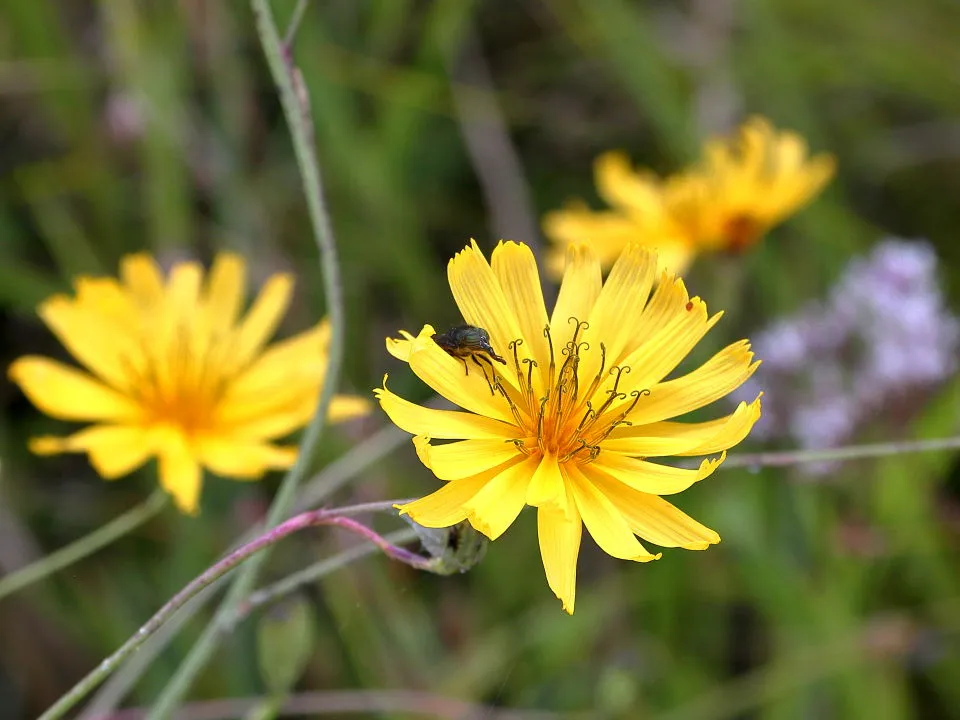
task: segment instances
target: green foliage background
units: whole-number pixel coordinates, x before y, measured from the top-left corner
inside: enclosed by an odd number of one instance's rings
[[[344,387],[365,394],[389,371],[394,392],[424,400],[428,390],[383,351],[383,336],[428,322],[442,328],[458,319],[445,280],[445,261],[472,236],[488,250],[499,236],[523,232],[528,222],[572,196],[594,197],[590,162],[602,150],[622,146],[641,164],[669,173],[696,157],[702,136],[758,112],[839,157],[839,175],[823,196],[735,266],[703,258],[690,273],[691,290],[731,312],[703,352],[750,333],[826,290],[848,260],[887,233],[928,237],[937,248],[947,286],[957,298],[960,209],[960,5],[946,0],[657,0],[314,0],[296,38],[295,55],[308,88],[346,287],[348,342]],[[719,531],[725,542],[705,553],[667,551],[662,561],[642,566],[611,560],[586,541],[581,557],[577,613],[567,618],[543,579],[532,516],[525,515],[468,575],[428,577],[375,556],[334,574],[307,592],[317,642],[298,689],[411,688],[487,703],[601,718],[960,718],[960,574],[956,458],[944,453],[849,463],[823,484],[798,483],[792,470],[726,471],[677,498],[680,506]],[[147,249],[166,263],[229,248],[248,256],[256,281],[287,267],[299,273],[298,296],[283,333],[301,329],[322,314],[322,286],[291,146],[245,3],[7,0],[0,10],[0,362],[25,353],[64,355],[33,314],[35,305],[82,273],[113,274],[122,254]],[[197,520],[168,513],[93,557],[0,604],[0,718],[32,717],[129,636],[162,602],[213,561],[264,510],[278,479],[254,485],[209,479]],[[0,568],[7,570],[81,536],[140,501],[155,483],[152,467],[118,483],[101,483],[81,458],[34,459],[24,450],[27,436],[64,427],[39,415],[7,380],[0,382]],[[463,138],[488,128],[490,107],[501,112],[525,175],[513,214],[493,213]],[[194,687],[192,699],[261,694],[253,617],[238,629]],[[337,504],[428,493],[437,484],[405,444],[341,489]],[[957,434],[960,384],[953,383],[907,424],[875,431],[872,440]],[[268,581],[339,550],[349,538],[320,531],[282,544],[271,562]],[[138,684],[127,702],[147,705],[185,655],[209,612],[190,621]],[[328,462],[387,424],[380,412],[326,437],[322,455]],[[282,25],[293,0],[274,0]]]

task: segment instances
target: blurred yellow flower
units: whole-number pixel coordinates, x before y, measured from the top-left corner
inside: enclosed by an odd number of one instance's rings
[[[39,316],[87,372],[41,356],[22,356],[9,367],[9,374],[37,408],[58,419],[97,423],[67,437],[35,437],[29,446],[37,453],[85,452],[98,473],[108,480],[127,474],[155,455],[158,460],[160,483],[184,513],[197,512],[203,466],[220,475],[254,480],[270,469],[288,468],[296,458],[296,448],[271,443],[303,426],[313,414],[325,373],[329,330],[326,322],[265,349],[289,305],[294,279],[285,273],[270,277],[248,313],[240,318],[245,292],[245,263],[239,256],[223,253],[217,257],[204,286],[204,271],[197,262],[175,264],[166,283],[155,261],[146,254],[129,255],[121,261],[121,279],[82,277],[75,282],[76,297],[54,296],[39,306]],[[368,403],[363,398],[336,396],[329,415],[334,422],[368,412]]]
[[[603,550],[614,557],[643,562],[659,558],[641,545],[636,536],[661,546],[703,549],[719,541],[718,535],[659,497],[680,492],[711,474],[723,459],[725,450],[742,441],[760,415],[760,399],[739,405],[732,414],[707,422],[678,422],[670,420],[720,399],[742,384],[757,368],[747,341],[731,344],[693,372],[665,380],[718,319],[699,298],[690,298],[681,279],[666,273],[658,275],[656,254],[635,244],[627,245],[603,284],[598,256],[586,245],[569,245],[563,283],[551,316],[546,313],[536,261],[525,244],[499,243],[489,264],[474,242],[449,263],[448,274],[453,296],[467,324],[487,330],[491,354],[482,352],[468,361],[448,354],[432,339],[436,331],[427,324],[417,336],[402,331],[402,339],[387,339],[387,348],[429,386],[467,412],[423,408],[401,398],[383,386],[374,392],[393,423],[413,434],[420,460],[447,484],[434,493],[400,508],[418,523],[442,528],[465,520],[493,540],[510,526],[525,505],[537,506],[540,548],[548,582],[568,613],[574,612],[576,568],[583,524]],[[683,469],[646,461],[647,457],[715,455],[719,458],[703,460],[697,469]]]
[[[633,170],[623,153],[607,153],[598,158],[595,169],[598,193],[614,210],[593,212],[581,205],[549,213],[544,218],[544,233],[559,246],[551,261],[555,268],[566,244],[586,241],[597,248],[602,261],[611,261],[628,241],[660,249],[663,267],[681,273],[698,253],[706,251],[740,252],[750,247],[777,224],[809,202],[835,174],[834,157],[824,154],[809,157],[805,141],[796,132],[775,130],[767,120],[755,116],[743,124],[736,139],[716,138],[705,142],[702,162],[662,181],[649,172]]]

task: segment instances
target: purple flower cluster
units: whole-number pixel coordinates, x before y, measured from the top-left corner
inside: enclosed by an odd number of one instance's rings
[[[960,322],[947,311],[936,277],[937,258],[929,243],[888,239],[878,243],[867,257],[852,261],[825,302],[812,304],[754,336],[754,349],[763,362],[756,375],[741,391],[743,397],[753,397],[761,387],[765,392],[763,416],[753,432],[760,438],[789,437],[806,449],[832,448],[848,440],[871,421],[907,419],[931,389],[955,372],[960,348]]]

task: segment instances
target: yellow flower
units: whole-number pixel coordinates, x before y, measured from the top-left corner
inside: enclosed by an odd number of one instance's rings
[[[736,140],[714,139],[705,143],[703,163],[668,180],[663,191],[666,210],[694,246],[701,249],[739,252],[748,248],[761,238],[774,226],[809,202],[832,177],[835,171],[835,162],[831,155],[822,154],[809,158],[806,143],[797,133],[790,131],[777,132],[764,118],[753,117],[743,125]]]
[[[573,201],[565,209],[549,212],[543,218],[543,229],[548,238],[556,244],[547,258],[548,269],[554,277],[561,276],[565,263],[566,247],[572,244],[588,243],[595,252],[604,268],[610,267],[629,243],[639,243],[657,251],[661,270],[682,273],[693,259],[694,251],[687,237],[669,215],[663,199],[662,181],[649,171],[635,172],[626,155],[620,152],[607,152],[597,158],[594,164],[595,179],[598,195],[613,209],[593,212],[583,202]]]
[[[502,535],[526,505],[537,507],[540,547],[548,584],[571,614],[574,609],[576,566],[583,525],[603,550],[614,557],[643,562],[659,558],[641,545],[636,536],[661,546],[701,549],[719,541],[718,535],[659,497],[681,491],[711,474],[723,459],[725,450],[742,441],[760,415],[760,402],[741,403],[731,415],[707,422],[678,422],[670,420],[718,400],[742,384],[757,368],[747,341],[731,344],[694,371],[666,380],[721,315],[709,316],[702,300],[689,297],[682,280],[665,273],[658,275],[656,254],[633,243],[626,247],[603,284],[599,260],[588,246],[570,245],[560,293],[551,316],[546,312],[536,263],[528,246],[510,242],[497,245],[489,265],[474,242],[449,263],[448,274],[453,296],[467,324],[487,330],[493,351],[506,365],[483,353],[467,360],[451,356],[436,344],[432,326],[387,342],[388,351],[405,362],[431,388],[467,412],[431,409],[407,402],[383,386],[374,392],[393,423],[412,434],[420,460],[446,485],[435,492],[400,509],[425,527],[444,527],[466,520],[492,540]],[[719,458],[703,460],[697,469],[684,469],[647,461],[649,457],[715,455]]]
[[[599,158],[594,169],[598,192],[613,210],[594,212],[581,205],[546,214],[543,228],[548,237],[560,246],[551,259],[551,268],[557,268],[565,246],[574,242],[587,242],[594,246],[605,268],[629,241],[660,249],[662,267],[681,273],[699,252],[710,251],[742,252],[756,242],[774,226],[809,202],[835,174],[835,160],[825,153],[809,158],[805,141],[793,131],[778,132],[764,119],[756,116],[745,123],[735,139],[716,138],[705,142],[702,162],[662,181],[648,171],[634,171],[623,153],[606,153]]]
[[[39,316],[87,372],[38,356],[21,357],[9,367],[9,374],[38,409],[58,419],[97,423],[70,436],[33,438],[30,449],[39,454],[85,452],[96,471],[107,480],[126,475],[154,456],[158,459],[160,483],[183,512],[196,513],[203,467],[222,475],[245,479],[259,478],[269,469],[288,468],[296,458],[296,448],[270,443],[305,425],[313,413],[324,376],[329,331],[326,322],[265,349],[289,304],[294,279],[285,273],[269,278],[247,315],[240,317],[245,291],[245,264],[239,256],[223,253],[217,257],[204,286],[202,266],[191,261],[174,265],[166,282],[155,262],[146,254],[128,255],[121,262],[121,279],[81,277],[75,283],[76,297],[54,296],[40,305]],[[354,397],[336,397],[329,413],[333,421],[367,413],[367,401]]]

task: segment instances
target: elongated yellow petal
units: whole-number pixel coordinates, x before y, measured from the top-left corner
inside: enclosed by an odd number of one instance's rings
[[[106,386],[84,373],[50,359],[38,356],[25,356],[15,361],[8,370],[9,377],[16,383],[35,406],[43,412],[59,419],[121,422],[135,420],[141,416],[141,409],[133,400]]]
[[[131,328],[92,308],[73,301],[63,296],[54,296],[40,305],[38,313],[45,323],[69,352],[89,370],[110,385],[122,391],[130,387],[136,376],[133,371],[142,369],[145,362],[142,349],[136,334],[131,334]]]
[[[649,562],[661,556],[649,553],[639,542],[615,505],[573,463],[566,468],[572,493],[578,510],[588,531],[602,550],[613,557],[640,562]]]
[[[679,547],[692,550],[702,550],[713,544],[720,543],[720,537],[716,532],[704,526],[658,496],[639,492],[621,483],[598,475],[594,480],[597,486],[616,507],[633,532],[648,541],[664,547]]]
[[[456,480],[472,476],[514,459],[519,459],[523,457],[514,445],[508,441],[498,440],[479,439],[466,440],[438,445],[421,442],[418,446],[418,454],[423,462],[441,480]]]
[[[705,459],[696,470],[671,467],[639,460],[618,453],[601,451],[596,460],[582,468],[583,474],[592,479],[595,473],[603,473],[616,480],[641,492],[660,495],[675,494],[708,477],[725,460],[725,454],[715,460]]]
[[[253,479],[261,477],[266,471],[276,469],[286,469],[293,465],[297,456],[297,447],[280,447],[243,438],[224,436],[199,437],[196,443],[198,461],[213,472],[226,477]]]
[[[760,396],[751,403],[741,402],[732,414],[716,420],[699,423],[663,422],[644,425],[622,426],[615,429],[603,444],[604,450],[635,456],[650,457],[673,455],[707,455],[726,450],[741,442],[747,435],[761,415]]]
[[[632,372],[623,378],[622,391],[628,393],[635,389],[647,389],[659,382],[677,367],[723,315],[720,313],[708,318],[706,306],[699,298],[694,298],[682,306],[672,319],[663,323],[659,330],[650,336],[632,353],[621,362],[632,368]]]
[[[213,332],[222,333],[233,327],[243,306],[246,280],[246,264],[242,257],[233,253],[221,252],[216,257],[209,275],[205,300],[206,310],[210,317]]]
[[[198,504],[202,481],[202,472],[201,467],[187,440],[177,428],[167,428],[156,432],[159,460],[158,466],[160,484],[173,498],[176,505],[184,513],[195,515],[198,511]]]
[[[432,340],[432,327],[425,326],[411,350],[408,363],[416,375],[435,391],[453,403],[472,412],[509,423],[514,420],[508,405],[498,393],[492,392],[481,367],[469,361],[465,365],[462,361],[449,355]]]
[[[289,304],[292,295],[294,280],[290,274],[277,274],[267,280],[250,310],[240,323],[234,337],[234,351],[230,358],[229,368],[241,368],[247,365],[260,351],[276,330]]]
[[[67,437],[54,437],[46,436],[35,438],[30,441],[30,451],[40,455],[45,455],[68,452],[86,452],[91,464],[99,475],[106,479],[114,479],[127,474],[141,466],[155,452],[155,444],[148,429],[138,426],[112,425],[95,425]]]
[[[467,519],[466,505],[497,472],[493,471],[448,483],[436,491],[416,501],[398,506],[399,514],[405,514],[424,527],[448,527]]]
[[[454,299],[466,323],[483,328],[489,333],[491,345],[499,355],[506,356],[510,341],[523,338],[526,347],[531,347],[512,312],[495,275],[476,243],[471,240],[471,245],[456,255],[448,264],[448,279]],[[513,376],[513,384],[517,385],[513,365],[509,363],[500,370],[505,375]]]
[[[465,503],[467,517],[473,527],[491,540],[497,539],[515,520],[525,505],[526,490],[538,463],[537,458],[526,458],[517,455],[511,462],[502,466],[497,474],[487,482],[481,490]]]
[[[552,334],[558,345],[562,347],[572,335],[574,327],[569,318],[584,321],[588,319],[602,287],[601,267],[598,257],[590,247],[580,244],[569,245],[566,252],[566,264],[559,293],[550,322]]]
[[[611,151],[598,156],[594,164],[594,169],[597,191],[600,196],[607,204],[627,211],[632,215],[653,225],[658,221],[663,212],[662,199],[658,179],[651,173],[639,173],[634,170],[627,155],[623,152]]]
[[[492,253],[491,266],[512,316],[516,318],[527,345],[521,348],[525,353],[530,353],[538,363],[539,375],[543,376],[549,365],[549,348],[543,331],[548,322],[536,260],[528,246],[512,242],[500,242]],[[509,348],[505,346],[498,351],[504,355]],[[541,380],[540,389],[544,386]]]
[[[325,329],[321,323],[309,330],[273,344],[261,354],[231,382],[224,403],[242,405],[259,404],[270,404],[272,398],[264,396],[291,384],[318,386],[322,381],[326,368],[326,348],[324,342]]]
[[[742,384],[753,374],[760,362],[752,362],[753,354],[747,341],[742,341],[728,346],[719,352],[699,368],[678,378],[655,385],[647,397],[643,397],[628,418],[634,424],[646,424],[681,415],[704,406],[730,393]],[[625,407],[625,403],[614,408],[614,412]]]
[[[372,402],[368,399],[363,397],[352,395],[337,395],[332,398],[331,403],[329,408],[328,419],[331,423],[336,423],[348,421],[369,414],[372,408]]]
[[[608,365],[625,352],[633,349],[633,337],[642,316],[641,307],[646,302],[653,284],[657,267],[656,254],[645,248],[632,244],[625,249],[611,271],[592,310],[589,320],[589,328],[586,335],[594,351],[584,356],[581,377],[592,378],[600,368],[599,342],[603,342],[606,348]]]
[[[561,468],[556,455],[549,454],[542,457],[527,489],[526,503],[535,507],[550,506],[564,512],[569,512],[564,479],[561,473]]]
[[[141,305],[157,305],[161,300],[164,293],[164,284],[162,275],[156,261],[145,252],[126,256],[120,262],[120,275],[125,285]]]
[[[385,375],[383,388],[378,388],[373,391],[382,408],[396,425],[402,429],[413,434],[427,436],[437,439],[495,439],[508,440],[517,437],[517,429],[514,425],[472,413],[426,408],[404,400],[387,389]]]
[[[582,531],[582,523],[574,501],[566,503],[570,509],[569,515],[548,505],[538,508],[538,533],[541,555],[549,587],[561,601],[566,613],[573,614],[575,607],[575,599],[577,563]]]
[[[386,347],[389,353],[398,359],[407,362],[414,342],[416,338],[410,333],[404,330],[399,330],[402,338],[398,339],[394,338],[386,338]]]

